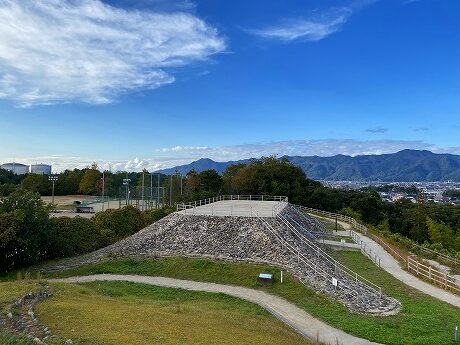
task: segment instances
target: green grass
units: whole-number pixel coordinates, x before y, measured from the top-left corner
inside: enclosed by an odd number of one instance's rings
[[[300,335],[277,320],[273,316],[257,305],[227,295],[190,291],[125,282],[94,282],[82,284],[53,284],[55,291],[54,296],[36,306],[36,313],[39,319],[58,335],[76,340],[83,345],[105,344],[114,345],[162,344],[166,345],[181,344],[255,344],[279,345],[286,344],[311,344]]]
[[[398,299],[402,304],[402,310],[398,315],[383,317],[362,315],[350,313],[343,305],[305,287],[287,274],[283,285],[279,281],[279,269],[264,265],[234,264],[196,259],[174,258],[112,261],[89,266],[78,267],[52,276],[67,276],[103,273],[133,274],[171,277],[245,286],[264,290],[283,297],[301,307],[316,317],[351,334],[381,343],[395,345],[447,345],[452,344],[454,325],[460,325],[460,309],[454,307],[423,294],[403,284],[376,266],[359,252],[340,251],[334,254],[345,264],[367,278],[384,288],[384,292]],[[261,272],[274,273],[275,283],[271,286],[261,287],[256,284],[256,277]]]

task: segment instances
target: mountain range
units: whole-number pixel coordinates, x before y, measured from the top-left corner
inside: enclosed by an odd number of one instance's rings
[[[460,182],[460,156],[452,154],[438,154],[423,150],[411,150],[407,149],[391,154],[350,156],[344,155],[337,155],[329,157],[311,156],[285,156],[289,161],[303,169],[307,176],[312,179],[319,180],[352,181],[412,182],[437,181],[451,181]],[[171,174],[177,171],[183,175],[193,169],[198,172],[214,168],[221,175],[229,165],[249,162],[249,159],[225,162],[217,162],[207,158],[203,158],[188,164],[158,171],[167,174]]]

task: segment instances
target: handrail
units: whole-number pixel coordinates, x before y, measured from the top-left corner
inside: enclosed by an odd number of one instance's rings
[[[319,210],[307,207],[300,205],[294,205],[309,213],[314,213],[323,215],[329,218],[334,218],[339,219],[348,223],[352,225],[356,229],[357,229],[366,235],[370,237],[380,244],[388,251],[398,260],[407,263],[407,259],[394,250],[389,244],[384,241],[379,237],[372,234],[367,227],[361,224],[351,217],[335,213]]]
[[[297,255],[298,260],[302,262],[315,271],[315,273],[319,273],[323,278],[328,279],[337,278],[332,275],[317,265],[313,264],[310,259],[304,256],[300,251],[296,249],[288,242],[281,237],[276,230],[274,230],[272,226],[262,217],[257,217],[275,237],[275,238],[293,254]],[[344,283],[342,281],[340,285],[339,283],[339,288],[345,288],[350,291],[359,299],[360,294],[355,290],[351,287]]]
[[[279,219],[295,234],[297,238],[311,249],[315,251],[321,257],[332,265],[333,265],[335,269],[339,268],[338,269],[351,278],[357,281],[359,279],[361,283],[367,287],[375,293],[378,293],[381,297],[382,291],[381,287],[370,281],[342,264],[326,253],[317,245],[309,240],[304,236],[283,216],[278,214],[277,217]],[[373,286],[369,286],[369,284]]]
[[[185,210],[205,205],[219,201],[223,201],[228,200],[232,201],[235,200],[258,201],[270,201],[287,202],[288,198],[285,196],[256,195],[220,195],[217,196],[199,200],[186,203],[179,203],[175,206],[177,211]]]

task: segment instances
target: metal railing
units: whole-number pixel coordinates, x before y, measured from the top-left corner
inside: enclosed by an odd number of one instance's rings
[[[377,255],[377,254],[373,252],[371,248],[367,246],[365,242],[361,240],[361,236],[359,236],[359,234],[352,230],[350,230],[350,235],[354,242],[360,245],[360,251],[378,266],[380,267],[381,265],[381,260]]]
[[[328,218],[331,218],[343,221],[350,224],[354,228],[379,243],[388,252],[396,259],[403,262],[403,263],[407,263],[407,259],[395,250],[387,243],[377,236],[371,234],[367,227],[363,225],[351,217],[335,213],[319,210],[299,205],[294,205],[307,213],[318,214],[324,216]]]
[[[187,214],[197,215],[202,214],[210,215],[237,216],[243,216],[254,217],[256,216],[257,208],[255,209],[251,206],[235,206],[231,205],[227,208],[220,206],[213,207],[213,204],[207,211],[198,209],[198,207],[212,204],[217,202],[226,201],[271,201],[275,203],[269,211],[270,215],[274,217],[279,212],[288,204],[288,197],[282,196],[256,195],[222,195],[191,202],[176,204],[176,211],[182,211]]]
[[[428,265],[426,265],[417,260],[415,255],[409,256],[408,254],[406,257],[402,255],[380,237],[373,234],[364,226],[351,217],[329,212],[297,205],[296,206],[308,213],[322,215],[329,218],[338,219],[348,223],[382,246],[385,250],[397,260],[404,263],[410,273],[424,278],[434,285],[438,285],[450,290],[455,293],[460,294],[460,281],[454,277],[444,272],[442,272]],[[422,247],[426,252],[432,252],[439,255],[441,258],[446,256]],[[446,258],[456,261],[455,259],[448,257]]]
[[[270,233],[272,233],[281,245],[282,247],[287,249],[288,251],[296,256],[299,263],[301,262],[313,271],[315,275],[318,275],[323,278],[327,281],[332,285],[333,279],[337,279],[337,277],[328,272],[303,254],[297,249],[284,239],[269,223],[265,218],[259,217],[258,219],[263,223]],[[359,299],[361,295],[357,290],[347,284],[346,281],[340,281],[339,288],[351,292],[356,299]],[[382,295],[378,292],[380,297]],[[371,291],[375,291],[372,288]],[[355,278],[358,279],[358,277]]]
[[[355,281],[355,282],[359,282],[365,286],[374,293],[380,296],[382,295],[382,291],[381,287],[368,280],[339,262],[332,257],[321,249],[317,244],[311,241],[305,236],[300,233],[283,215],[279,214],[278,213],[277,217],[282,223],[286,225],[289,230],[305,245],[313,251],[316,255],[318,260],[320,259],[334,267],[335,272],[340,271],[349,278]]]

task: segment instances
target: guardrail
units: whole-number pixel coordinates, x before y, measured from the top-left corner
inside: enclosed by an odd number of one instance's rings
[[[286,225],[289,230],[305,245],[311,249],[316,255],[318,260],[320,259],[334,267],[335,272],[339,271],[357,282],[359,282],[365,286],[370,290],[381,297],[382,291],[381,287],[368,280],[339,262],[332,257],[321,249],[318,245],[311,241],[305,236],[300,233],[285,217],[278,213],[277,217],[282,223]]]
[[[411,256],[408,256],[407,265],[409,271],[414,273],[415,275],[420,276],[426,279],[431,283],[438,286],[442,287],[447,290],[448,289],[455,293],[460,294],[460,283],[453,277],[445,273],[432,268],[432,267],[424,264],[418,261]]]

